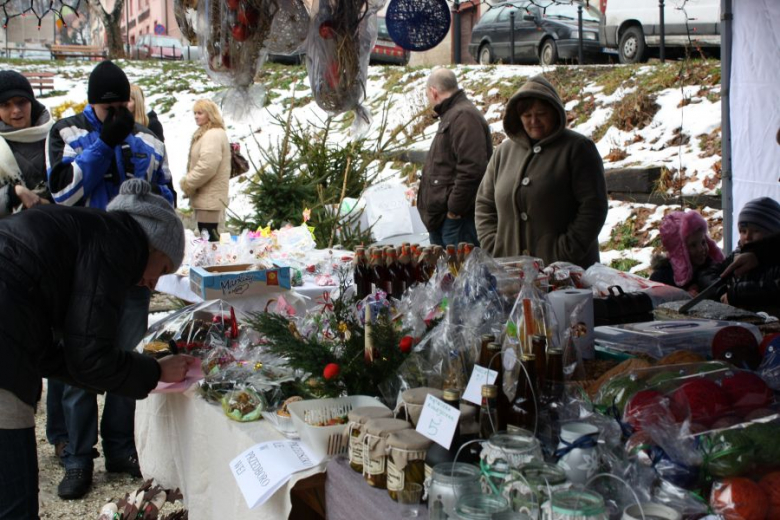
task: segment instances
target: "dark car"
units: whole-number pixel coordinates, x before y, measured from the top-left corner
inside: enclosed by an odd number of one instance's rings
[[[408,64],[410,56],[410,52],[397,45],[391,38],[387,28],[385,17],[377,17],[378,34],[376,43],[371,52],[370,59],[370,64],[387,64],[404,65]]]
[[[484,13],[473,29],[469,51],[476,61],[481,64],[487,64],[499,62],[510,63],[511,15],[514,11],[514,58],[516,63],[540,63],[553,66],[559,59],[576,59],[578,55],[579,36],[578,25],[578,5],[552,4],[543,9],[528,0],[520,0],[496,5]],[[595,7],[583,7],[583,48],[586,59],[595,60],[601,57],[602,47],[599,38],[600,13]]]
[[[142,59],[183,60],[183,46],[179,40],[170,36],[155,35],[147,34],[140,37],[136,46],[135,58]]]

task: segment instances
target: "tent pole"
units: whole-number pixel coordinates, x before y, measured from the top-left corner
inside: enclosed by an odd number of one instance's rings
[[[732,53],[732,39],[733,21],[732,0],[721,0],[721,96],[722,138],[721,153],[722,157],[721,172],[722,183],[721,188],[721,193],[723,216],[723,227],[724,253],[728,255],[733,249],[732,239],[734,231],[733,204],[732,164],[730,110],[730,100]]]

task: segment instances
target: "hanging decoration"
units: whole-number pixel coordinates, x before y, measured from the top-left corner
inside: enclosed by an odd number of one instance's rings
[[[78,16],[78,9],[82,0],[71,2],[48,0],[6,0],[0,2],[0,7],[2,8],[3,24],[4,29],[8,28],[8,23],[14,18],[19,17],[34,16],[37,20],[37,26],[40,31],[43,18],[51,12],[64,26],[66,24],[62,14],[64,9],[68,8]]]
[[[385,19],[390,36],[395,43],[406,50],[420,52],[428,50],[436,46],[442,41],[449,31],[451,21],[450,10],[446,0],[391,0],[386,13]]]

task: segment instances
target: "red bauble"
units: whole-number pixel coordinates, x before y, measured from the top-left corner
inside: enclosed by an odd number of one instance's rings
[[[728,397],[731,405],[738,414],[744,415],[756,409],[764,408],[772,403],[774,394],[762,378],[755,374],[750,372],[737,372],[732,375],[725,377],[721,382],[721,387]]]
[[[711,424],[730,410],[730,403],[727,395],[718,384],[708,379],[700,378],[686,382],[672,394],[672,410],[676,419],[681,422],[688,417],[693,421],[707,426]]]
[[[761,486],[746,478],[736,477],[724,479],[714,484],[710,498],[710,505],[715,513],[720,514],[726,520],[766,520],[769,507],[769,499]]]
[[[335,363],[330,363],[325,366],[323,373],[323,378],[326,380],[330,380],[338,377],[340,370],[340,366]]]
[[[236,41],[242,42],[246,40],[249,36],[249,31],[246,25],[242,24],[236,24],[231,28],[231,32],[233,37]]]
[[[234,10],[238,9],[239,5],[239,0],[227,0],[227,2],[226,2],[230,10]]]
[[[318,30],[320,37],[327,40],[328,39],[334,38],[336,34],[332,21],[323,21],[320,25]]]
[[[254,8],[249,6],[245,6],[239,9],[237,19],[240,23],[245,25],[249,27],[256,27],[259,20],[259,12]]]
[[[623,420],[632,426],[635,432],[641,432],[644,425],[666,422],[674,422],[674,418],[665,402],[663,394],[655,390],[643,390],[636,393],[629,401],[625,408]]]
[[[780,518],[780,472],[773,472],[766,475],[760,480],[759,485],[767,495],[769,503],[769,508],[767,518],[772,519]]]
[[[413,336],[404,336],[399,343],[399,347],[402,353],[406,354],[410,352],[415,342]]]

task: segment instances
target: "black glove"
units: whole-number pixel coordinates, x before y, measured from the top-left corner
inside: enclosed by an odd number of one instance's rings
[[[132,131],[135,123],[132,113],[126,107],[110,107],[106,118],[103,122],[103,128],[100,134],[100,139],[110,147],[114,147],[123,142]]]

